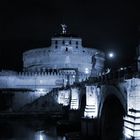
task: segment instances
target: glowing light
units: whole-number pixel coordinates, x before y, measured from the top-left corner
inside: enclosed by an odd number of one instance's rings
[[[46,140],[46,137],[44,133],[42,132],[44,131],[39,131],[37,132],[36,132],[35,136],[35,140]]]
[[[43,136],[40,134],[40,139],[38,140],[43,140]]]
[[[85,68],[85,73],[88,74],[89,73],[89,69],[87,68]]]
[[[114,58],[114,53],[113,52],[109,52],[108,56],[110,57],[108,58]]]
[[[38,92],[44,92],[44,89],[37,89]]]
[[[40,88],[41,89],[37,89],[37,94],[44,95],[48,92],[44,89]]]

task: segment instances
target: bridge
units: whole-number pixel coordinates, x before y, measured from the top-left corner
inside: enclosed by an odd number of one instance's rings
[[[138,68],[129,67],[127,68],[122,68],[116,71],[101,75],[97,77],[93,77],[85,78],[85,80],[80,82],[76,81],[71,84],[58,84],[58,86],[55,85],[58,79],[54,78],[53,81],[49,81],[50,76],[56,77],[57,74],[54,73],[47,76],[42,74],[37,75],[31,74],[25,74],[13,75],[9,83],[1,81],[6,86],[1,85],[0,89],[2,94],[6,94],[10,92],[10,98],[12,98],[11,93],[20,93],[15,96],[14,102],[16,105],[18,100],[18,106],[12,108],[16,110],[24,106],[23,110],[30,106],[34,112],[38,108],[35,101],[37,100],[38,104],[42,104],[46,103],[46,100],[43,100],[47,97],[49,101],[50,97],[48,98],[47,95],[50,94],[54,97],[57,103],[65,107],[69,107],[69,120],[74,121],[81,118],[81,122],[82,134],[86,136],[98,137],[99,135],[102,140],[106,140],[112,139],[112,135],[114,136],[113,140],[123,139],[140,139],[140,76]],[[47,84],[53,83],[50,90],[47,89]],[[6,75],[2,75],[3,80],[7,79],[9,77]],[[62,82],[65,75],[60,75]],[[45,85],[46,91],[43,90],[43,85]],[[54,86],[56,90],[52,90]],[[29,83],[34,83],[33,86]],[[29,98],[24,98],[27,97],[27,92]],[[25,105],[28,104],[28,106]]]
[[[101,139],[109,140],[110,139],[117,140],[121,138],[124,139],[140,139],[140,76],[139,71],[132,67],[122,68],[112,73],[111,71],[109,74],[102,75],[98,77],[91,77],[84,81],[80,83],[76,83],[71,86],[67,87],[64,89],[59,90],[58,99],[59,103],[65,106],[70,105],[70,119],[74,121],[78,114],[82,119],[81,124],[82,130],[82,134],[90,136],[100,136]],[[78,113],[80,109],[80,114]]]
[[[47,97],[46,93],[51,94],[52,96],[56,98],[57,103],[63,106],[69,106],[69,120],[74,121],[81,118],[81,122],[82,134],[86,136],[98,137],[99,135],[102,140],[107,139],[112,139],[112,135],[115,135],[113,140],[117,140],[121,138],[132,139],[140,139],[140,75],[138,69],[131,67],[126,68],[122,68],[116,71],[101,75],[97,77],[90,77],[85,80],[81,82],[76,81],[72,84],[68,84],[65,86],[60,85],[56,86],[54,90],[51,89],[47,91],[40,90],[36,91],[37,88],[33,88],[31,85],[27,86],[29,81],[27,82],[23,82],[27,75],[17,77],[17,76],[13,76],[12,81],[16,77],[16,78],[22,80],[16,83],[24,83],[24,86],[12,86],[0,88],[2,94],[6,94],[10,92],[10,99],[12,97],[11,93],[20,93],[16,94],[14,102],[19,102],[17,107],[12,107],[16,110],[23,106],[24,106],[23,110],[30,106],[34,111],[37,110],[37,106],[34,105],[36,100],[42,104],[46,103],[45,97]],[[33,83],[37,78],[40,83],[35,86],[43,88],[42,84],[45,84],[41,80],[45,78],[41,75],[36,77],[28,75]],[[27,95],[28,92],[30,98],[25,98],[25,94]],[[46,79],[46,85],[50,82]],[[26,106],[26,105],[28,103],[33,103]],[[46,94],[41,95],[42,93]],[[51,82],[54,83],[55,81]],[[52,75],[55,76],[55,74]],[[22,77],[22,79],[19,78]],[[15,85],[15,83],[12,84]],[[57,95],[57,97],[54,96]],[[30,99],[30,101],[27,100]]]

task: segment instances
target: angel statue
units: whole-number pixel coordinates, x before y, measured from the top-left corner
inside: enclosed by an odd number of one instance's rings
[[[67,25],[63,24],[61,24],[62,30],[62,34],[66,34],[66,31]]]

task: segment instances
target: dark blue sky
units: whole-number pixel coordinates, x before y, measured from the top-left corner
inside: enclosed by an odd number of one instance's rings
[[[110,50],[116,52],[116,57],[114,61],[117,66],[126,64],[128,65],[133,62],[133,60],[138,39],[138,29],[140,16],[139,5],[140,4],[133,0],[129,1],[117,0],[90,0],[92,1],[84,0],[73,0],[69,1],[65,0],[55,0],[57,1],[49,0],[27,0],[16,2],[10,1],[6,1],[6,0],[0,3],[0,61],[0,69],[4,68],[11,69],[22,69],[22,52],[32,48],[43,47],[50,45],[50,39],[54,33],[59,33],[61,28],[59,24],[64,23],[68,25],[68,31],[82,37],[84,46],[87,47],[93,47],[97,48],[102,49],[106,52]]]

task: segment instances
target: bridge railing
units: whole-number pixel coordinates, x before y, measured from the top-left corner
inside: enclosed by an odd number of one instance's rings
[[[100,76],[96,77],[90,77],[85,81],[90,84],[97,83],[109,83],[116,82],[121,80],[130,79],[133,77],[139,76],[140,75],[135,66],[128,66],[130,67],[121,68],[115,71],[113,71],[107,74],[101,74]]]

